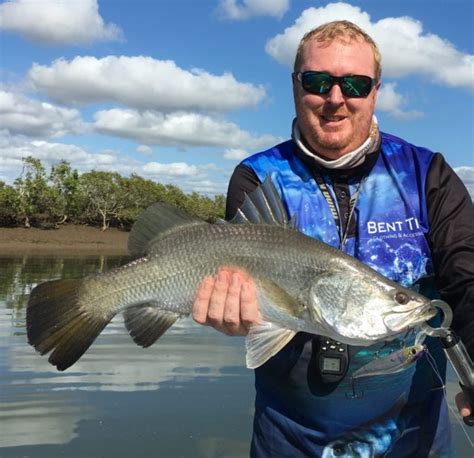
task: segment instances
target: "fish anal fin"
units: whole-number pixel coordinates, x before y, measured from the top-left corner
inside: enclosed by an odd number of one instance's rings
[[[296,332],[288,329],[279,327],[276,323],[263,322],[262,323],[251,327],[246,338],[246,364],[248,369],[254,369],[262,365],[289,343],[296,333]]]
[[[125,325],[130,335],[136,344],[145,348],[150,346],[156,342],[175,322],[182,315],[175,313],[161,310],[152,303],[149,303],[127,308],[124,313]]]

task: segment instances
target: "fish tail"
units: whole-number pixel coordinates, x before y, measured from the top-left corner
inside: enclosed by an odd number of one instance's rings
[[[76,279],[56,280],[43,283],[34,288],[30,296],[27,308],[27,333],[28,341],[39,353],[43,355],[52,351],[48,361],[62,371],[74,364],[85,352],[116,313],[103,313],[103,310],[98,311],[91,307],[86,298],[91,296],[88,290],[88,278],[83,279]]]

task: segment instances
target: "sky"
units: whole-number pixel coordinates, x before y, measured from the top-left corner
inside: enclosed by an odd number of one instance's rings
[[[382,52],[382,85],[375,110],[380,129],[442,154],[474,195],[474,0],[348,0],[342,2],[307,0],[0,0],[0,180],[10,184],[22,173],[22,157],[38,157],[47,168],[63,159],[80,172],[92,170],[116,171],[127,177],[133,173],[166,184],[175,184],[188,193],[194,191],[207,195],[226,194],[228,179],[240,159],[290,138],[294,112],[291,83],[292,64],[297,44],[304,33],[325,22],[342,18],[356,23],[373,37]]]

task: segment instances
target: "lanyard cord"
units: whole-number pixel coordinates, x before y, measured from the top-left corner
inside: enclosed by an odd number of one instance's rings
[[[340,242],[339,249],[342,249],[346,241],[350,223],[352,219],[358,198],[359,198],[361,187],[367,175],[363,176],[358,185],[354,193],[350,199],[348,216],[344,228],[341,227],[341,220],[337,204],[329,190],[328,186],[320,174],[314,173],[315,179],[328,205],[335,222],[339,236]]]

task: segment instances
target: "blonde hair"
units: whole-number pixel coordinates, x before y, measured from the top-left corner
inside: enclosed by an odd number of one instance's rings
[[[361,40],[369,44],[373,51],[375,66],[375,77],[376,81],[380,80],[382,70],[381,63],[381,54],[374,40],[365,32],[359,27],[350,21],[340,20],[326,23],[306,33],[299,43],[295,58],[294,67],[294,73],[299,72],[302,64],[302,52],[307,43],[313,40],[320,42],[331,42],[336,39],[343,38],[351,40]]]

